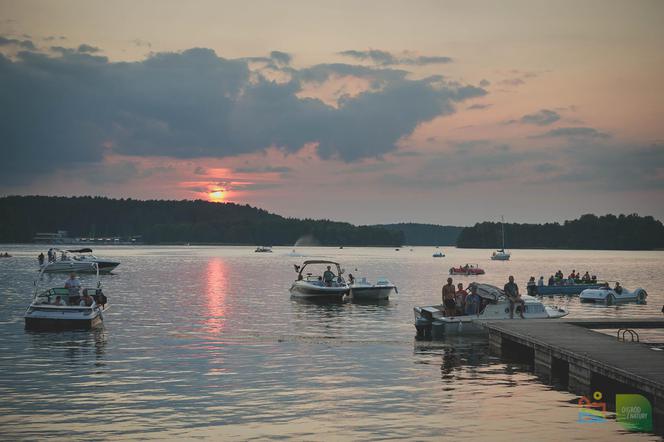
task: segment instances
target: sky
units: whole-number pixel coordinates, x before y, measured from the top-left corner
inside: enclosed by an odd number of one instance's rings
[[[572,219],[586,213],[636,213],[664,218],[664,2],[658,1],[303,1],[0,1],[0,153],[2,160],[0,195],[93,195],[145,199],[198,199],[254,205],[285,216],[332,219],[362,224],[404,222],[467,225],[504,216],[508,222],[545,222]]]

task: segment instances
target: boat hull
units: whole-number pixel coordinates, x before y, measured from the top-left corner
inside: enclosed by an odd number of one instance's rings
[[[387,300],[391,294],[395,291],[395,286],[361,286],[355,287],[351,286],[350,290],[350,294],[353,299],[359,301],[370,301]]]
[[[40,331],[75,330],[90,330],[101,326],[103,322],[100,316],[88,319],[65,319],[43,318],[25,318],[25,329],[28,330]]]
[[[294,283],[290,290],[291,296],[295,298],[314,300],[335,300],[339,301],[350,292],[348,287],[332,287],[316,286],[309,284],[302,284]]]
[[[536,290],[536,295],[579,295],[583,290],[590,289],[596,289],[602,286],[598,284],[573,284],[571,285],[564,285],[542,286],[538,286]]]

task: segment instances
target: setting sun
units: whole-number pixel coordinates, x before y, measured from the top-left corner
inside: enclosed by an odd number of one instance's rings
[[[208,197],[209,195],[209,201],[216,202],[220,202],[224,201],[225,197],[225,192],[222,190],[215,190],[210,192],[209,191]]]

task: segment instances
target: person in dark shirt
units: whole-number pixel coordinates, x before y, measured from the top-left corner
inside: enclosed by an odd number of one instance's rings
[[[330,287],[333,285],[333,281],[335,277],[335,275],[331,270],[331,266],[327,266],[327,270],[324,272],[323,277],[324,282],[326,286]]]
[[[525,319],[523,313],[525,309],[525,303],[520,296],[518,286],[514,281],[514,277],[510,274],[508,283],[504,285],[504,290],[505,294],[508,298],[510,303],[510,319],[513,319],[515,304],[520,304],[521,306],[520,315],[522,319]]]
[[[445,316],[454,316],[456,310],[455,295],[456,291],[453,282],[452,278],[447,278],[447,284],[443,286],[442,291],[442,299],[445,311]]]

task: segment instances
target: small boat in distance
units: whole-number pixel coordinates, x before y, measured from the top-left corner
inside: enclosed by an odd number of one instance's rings
[[[302,299],[313,300],[341,301],[345,295],[349,293],[350,288],[342,276],[344,271],[339,264],[333,261],[321,260],[306,260],[301,266],[295,265],[294,267],[297,274],[297,278],[290,288],[291,297]],[[327,267],[327,271],[309,272],[305,273],[305,269],[311,266],[320,266]],[[330,269],[333,265],[336,270],[336,274]]]
[[[449,269],[449,274],[452,275],[470,276],[481,275],[485,274],[485,271],[476,264],[465,264],[467,265],[457,267],[453,267]]]
[[[368,281],[366,277],[361,277],[363,278],[351,279],[351,284],[349,285],[351,298],[355,301],[374,301],[387,300],[392,292],[398,293],[398,290],[396,286],[388,280],[384,278],[379,278],[375,284]]]
[[[87,247],[82,249],[73,249],[67,250],[53,249],[55,257],[60,252],[60,260],[46,262],[40,266],[40,271],[47,273],[67,273],[71,272],[82,273],[109,273],[118,266],[121,262],[97,258],[95,255],[92,255],[93,250]]]
[[[469,287],[476,287],[481,300],[477,314],[453,316],[445,316],[443,306],[439,305],[414,307],[415,325],[418,339],[441,339],[449,335],[462,335],[484,333],[486,332],[481,323],[484,320],[510,320],[510,301],[500,288],[487,284],[471,283]],[[546,306],[536,298],[523,294],[524,307],[522,312],[520,306],[515,306],[514,317],[518,318],[523,312],[524,319],[552,319],[564,317],[569,313],[566,309],[556,307]]]
[[[441,252],[436,252],[431,256],[434,258],[441,258],[445,257],[445,254]]]
[[[501,221],[502,243],[502,248],[498,250],[491,255],[491,259],[494,260],[505,261],[510,259],[510,253],[505,250],[505,242],[504,223],[504,219],[505,218],[501,217]]]
[[[271,253],[273,252],[271,247],[269,246],[258,246],[255,250],[254,252],[257,253]]]
[[[73,290],[59,286],[41,290],[38,283],[42,278],[44,271],[42,270],[38,279],[35,283],[35,288],[33,300],[24,315],[25,325],[26,330],[59,330],[82,329],[88,330],[101,325],[103,321],[103,311],[107,310],[107,299],[102,290],[98,271],[95,284],[89,287],[79,287]]]

